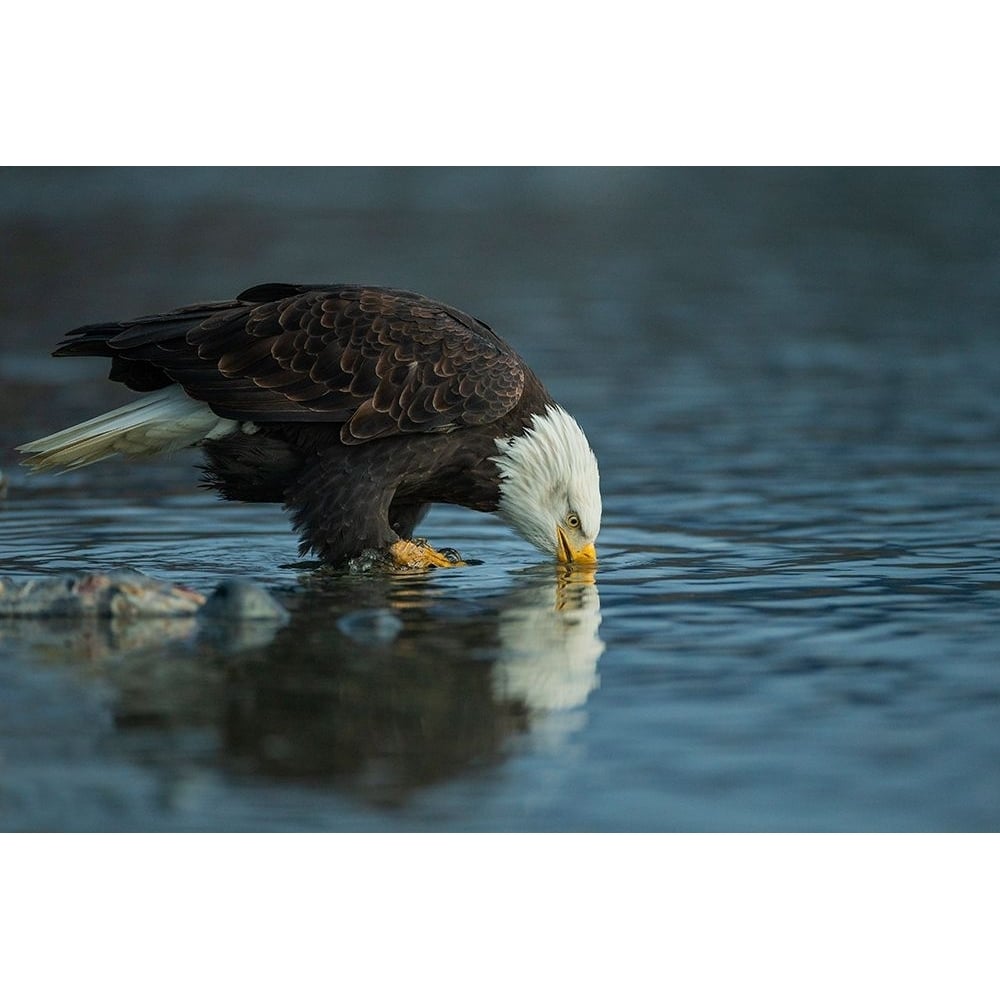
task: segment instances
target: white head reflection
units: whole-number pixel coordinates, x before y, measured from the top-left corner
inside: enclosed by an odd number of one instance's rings
[[[531,717],[531,730],[538,730],[540,725],[553,734],[575,730],[584,720],[578,710],[599,685],[597,665],[606,645],[597,635],[601,621],[599,594],[591,573],[577,572],[559,576],[516,591],[510,603],[501,610],[498,621],[499,654],[494,664],[492,678],[494,697],[499,702],[521,702]]]

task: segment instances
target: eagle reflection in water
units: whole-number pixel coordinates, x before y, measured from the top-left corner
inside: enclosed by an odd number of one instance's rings
[[[155,656],[156,622],[142,622],[134,635],[121,622],[105,637],[112,656],[102,655],[91,623],[87,633],[89,675],[103,674],[115,688],[114,728],[122,738],[139,738],[145,760],[173,771],[177,765],[217,768],[228,774],[334,786],[373,805],[402,805],[413,791],[501,762],[528,738],[552,750],[583,722],[582,707],[598,683],[600,604],[593,568],[536,566],[514,575],[515,584],[503,593],[479,597],[438,582],[433,574],[335,574],[285,596],[291,615],[288,623],[211,628],[184,635],[176,629],[197,627],[168,620]],[[196,741],[206,758],[177,760],[179,734],[187,729],[214,737]],[[356,616],[368,608],[371,627],[358,627]]]

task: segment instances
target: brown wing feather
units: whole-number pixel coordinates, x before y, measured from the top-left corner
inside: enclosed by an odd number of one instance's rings
[[[524,363],[489,327],[458,310],[406,291],[356,286],[304,286],[270,285],[253,287],[233,301],[191,306],[168,314],[122,323],[86,327],[70,333],[55,354],[96,354],[113,357],[112,377],[143,390],[176,381],[194,398],[206,401],[219,415],[244,420],[342,423],[341,440],[354,443],[406,432],[445,432],[458,427],[490,423],[511,410],[520,398],[526,377]]]

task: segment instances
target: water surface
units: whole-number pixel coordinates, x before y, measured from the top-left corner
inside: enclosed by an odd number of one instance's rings
[[[333,574],[297,560],[295,540],[280,510],[222,503],[197,489],[192,457],[139,466],[107,463],[57,478],[25,477],[5,450],[9,495],[0,512],[0,575],[16,578],[124,567],[204,589],[233,574],[270,586],[291,612],[289,624],[207,633],[188,623],[0,623],[0,826],[10,830],[995,830],[1000,824],[1000,339],[996,335],[1000,258],[999,183],[993,173],[742,172],[531,172],[293,174],[151,174],[6,175],[8,239],[19,233],[18,286],[8,285],[4,309],[22,330],[32,296],[51,272],[35,250],[59,244],[73,277],[100,221],[108,240],[84,292],[77,277],[40,311],[55,328],[10,338],[2,362],[6,447],[122,399],[95,368],[44,359],[63,326],[232,293],[259,280],[379,280],[436,294],[481,315],[517,346],[589,432],[601,463],[605,513],[597,574],[565,578],[491,517],[441,507],[426,522],[426,535],[477,560],[463,569],[391,576]],[[217,249],[207,218],[260,244],[219,260],[212,289],[205,291]],[[54,220],[51,199],[74,194],[73,211]],[[303,274],[325,250],[340,263]],[[143,283],[108,288],[142,269]]]

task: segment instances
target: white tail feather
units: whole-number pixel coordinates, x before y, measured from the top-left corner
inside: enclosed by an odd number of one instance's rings
[[[102,460],[116,454],[143,456],[169,452],[197,444],[206,439],[222,437],[238,429],[238,421],[218,417],[205,403],[190,398],[178,385],[148,393],[124,406],[48,436],[19,446],[17,450],[31,456],[22,463],[36,471],[55,469],[71,470]]]

